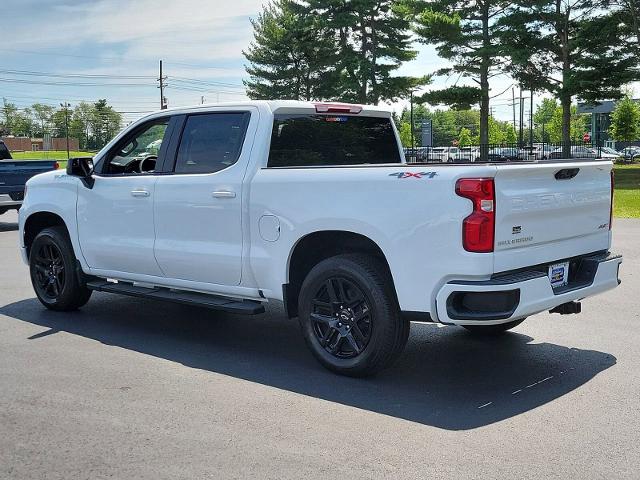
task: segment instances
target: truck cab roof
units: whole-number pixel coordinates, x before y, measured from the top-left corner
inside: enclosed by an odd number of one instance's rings
[[[390,117],[392,113],[391,107],[385,106],[377,106],[353,104],[336,102],[320,102],[289,100],[249,100],[245,101],[216,103],[209,103],[187,106],[175,107],[157,111],[150,114],[143,118],[148,118],[156,115],[190,113],[194,111],[207,111],[215,109],[251,107],[267,110],[274,114],[278,113],[301,114],[308,114],[312,113],[329,114],[334,113],[339,114],[384,117]]]

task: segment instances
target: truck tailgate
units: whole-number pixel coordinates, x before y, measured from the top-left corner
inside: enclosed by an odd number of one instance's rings
[[[575,161],[546,164],[506,165],[498,166],[495,179],[496,199],[496,209],[494,271],[501,272],[554,261],[609,248],[610,232],[611,173],[612,163],[607,161]]]
[[[28,160],[24,161],[8,160],[2,160],[0,163],[0,186],[6,187],[19,186],[22,191],[25,182],[35,175],[55,169],[57,161],[51,160]]]

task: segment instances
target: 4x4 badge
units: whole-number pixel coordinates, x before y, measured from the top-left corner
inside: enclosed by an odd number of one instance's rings
[[[437,172],[397,172],[389,174],[389,176],[394,176],[399,179],[410,178],[414,178],[421,179],[424,177],[431,179],[437,176]]]

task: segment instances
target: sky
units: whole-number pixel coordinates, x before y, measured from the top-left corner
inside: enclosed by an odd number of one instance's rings
[[[82,100],[89,101],[105,98],[118,111],[122,112],[127,122],[159,108],[158,71],[161,58],[168,86],[165,92],[169,106],[182,106],[209,102],[246,100],[242,81],[246,76],[242,52],[252,40],[251,18],[255,18],[265,0],[3,0],[2,41],[0,45],[0,96],[22,108],[36,102],[57,106],[64,101],[74,105]],[[418,58],[401,66],[398,75],[423,75],[447,65],[430,46],[416,44]],[[495,118],[512,120],[511,91],[512,79],[505,75],[494,78],[492,88]],[[453,78],[437,78],[429,88],[439,88],[454,82]],[[397,112],[409,102],[398,102],[392,105]]]

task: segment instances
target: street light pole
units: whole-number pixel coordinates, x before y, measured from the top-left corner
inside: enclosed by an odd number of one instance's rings
[[[64,101],[66,102],[60,104],[60,106],[64,109],[65,121],[66,144],[67,156],[67,160],[71,159],[70,158],[69,137],[68,115],[68,109],[70,106],[69,102]]]
[[[413,97],[413,90],[411,90],[410,95],[410,116],[411,130],[410,128],[411,134],[411,142],[412,154],[415,154],[415,149],[414,128],[414,118]]]
[[[534,140],[533,119],[534,97],[534,92],[532,89],[530,92],[531,96],[530,97],[530,110],[529,115],[530,113],[529,126],[529,143],[532,147],[533,145]]]

